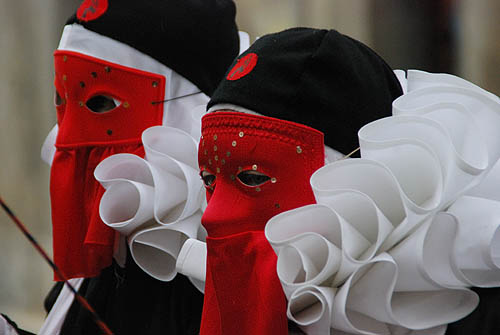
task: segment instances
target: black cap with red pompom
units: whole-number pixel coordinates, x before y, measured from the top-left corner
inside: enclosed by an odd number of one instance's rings
[[[239,40],[238,31],[235,21],[236,8],[233,0],[84,0],[75,14],[68,20],[67,24],[77,23],[92,31],[124,43],[155,59],[178,73],[193,83],[205,93],[211,95],[230,64],[238,54],[239,48]]]
[[[230,104],[242,107],[264,115],[304,124],[319,130],[325,134],[325,144],[346,154],[358,147],[357,131],[364,125],[374,120],[391,115],[393,100],[403,93],[398,80],[391,69],[380,56],[364,44],[334,30],[323,30],[307,28],[294,28],[277,33],[264,36],[257,40],[249,49],[233,62],[224,79],[214,93],[208,105],[208,109],[217,104]]]

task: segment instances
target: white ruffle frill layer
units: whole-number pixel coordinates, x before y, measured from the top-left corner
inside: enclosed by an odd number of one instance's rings
[[[288,317],[296,322],[309,334],[443,334],[447,324],[468,315],[478,304],[478,296],[466,287],[500,287],[500,164],[496,164],[500,156],[500,99],[462,79],[449,75],[410,71],[404,88],[407,93],[393,102],[393,116],[372,122],[359,131],[361,158],[341,160],[325,166],[314,173],[310,181],[318,203],[282,213],[272,218],[266,226],[266,235],[278,256],[277,272],[289,302]]]
[[[176,263],[181,248],[186,240],[190,238],[204,240],[207,234],[201,224],[202,207],[205,201],[203,184],[200,180],[197,159],[198,141],[200,134],[199,119],[202,115],[198,115],[191,134],[177,128],[162,126],[150,127],[142,133],[142,140],[145,151],[145,158],[130,154],[119,154],[108,157],[99,164],[94,173],[96,178],[106,190],[100,202],[100,216],[104,223],[126,236],[132,257],[139,267],[154,278],[165,281],[171,281],[177,274]],[[192,278],[194,284],[203,291],[204,283]]]

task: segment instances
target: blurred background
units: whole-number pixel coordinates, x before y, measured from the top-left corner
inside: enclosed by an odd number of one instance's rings
[[[500,91],[500,2],[495,0],[236,0],[238,27],[249,33],[252,41],[258,36],[296,26],[334,28],[363,42],[378,52],[393,68],[410,69],[451,73],[462,77],[498,95]],[[40,149],[45,137],[56,121],[53,99],[53,69],[52,52],[57,46],[64,22],[76,9],[81,1],[74,0],[0,0],[0,195],[11,207],[46,249],[51,252],[51,235],[49,189],[49,168],[40,160]],[[23,328],[37,333],[44,318],[43,299],[52,284],[52,273],[49,267],[5,214],[0,211],[0,312],[8,315]]]

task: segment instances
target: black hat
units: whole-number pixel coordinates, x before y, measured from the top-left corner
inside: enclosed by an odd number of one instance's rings
[[[172,69],[193,83],[205,93],[211,95],[230,64],[238,54],[239,48],[239,38],[235,18],[236,10],[233,0],[85,0],[74,15],[68,20],[67,24],[78,23],[90,30],[126,44],[148,55]]]
[[[282,32],[266,35],[259,39],[232,64],[225,77],[212,96],[207,108],[220,104],[230,104],[237,105],[264,115],[304,124],[319,130],[325,134],[325,144],[345,154],[358,147],[357,131],[364,125],[374,120],[391,115],[392,101],[403,93],[398,80],[391,69],[380,56],[363,44],[334,30],[323,30],[304,28],[293,28]]]

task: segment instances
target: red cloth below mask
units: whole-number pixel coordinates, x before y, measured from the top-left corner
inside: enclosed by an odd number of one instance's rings
[[[101,269],[111,264],[115,233],[100,220],[99,205],[104,189],[95,179],[93,175],[95,167],[108,156],[119,153],[132,153],[144,157],[144,152],[141,142],[141,134],[145,129],[162,123],[163,104],[150,104],[164,99],[165,80],[163,76],[145,72],[96,59],[79,53],[64,51],[56,51],[54,55],[55,63],[55,84],[60,104],[56,106],[59,129],[56,144],[56,151],[51,169],[50,186],[52,214],[54,262],[68,278],[81,277],[92,277],[98,275]],[[99,95],[113,98],[122,103],[110,111],[99,113],[91,111],[86,104],[88,100]],[[61,279],[55,275],[55,281]]]
[[[216,179],[207,190],[208,205],[202,217],[202,223],[208,232],[207,243],[207,272],[201,330],[201,335],[234,334],[243,335],[247,334],[274,335],[287,334],[286,299],[276,273],[276,255],[264,235],[264,227],[270,218],[284,211],[316,202],[309,181],[311,174],[324,164],[323,133],[303,125],[267,117],[233,112],[214,112],[202,118],[202,137],[199,148],[199,163],[202,174],[211,173]],[[271,178],[258,186],[248,186],[242,182],[247,171],[257,171]]]

